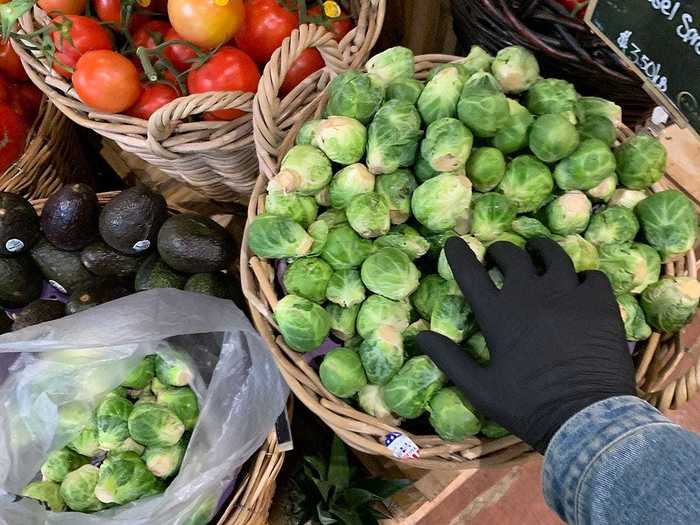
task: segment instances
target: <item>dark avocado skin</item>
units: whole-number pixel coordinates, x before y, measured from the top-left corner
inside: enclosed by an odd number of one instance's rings
[[[65,186],[47,200],[41,216],[41,225],[45,238],[56,247],[62,250],[71,251],[80,250],[89,244],[97,237],[98,231],[99,205],[97,196],[94,190],[85,184],[75,184]]]
[[[152,192],[142,185],[138,185],[122,192],[104,206],[99,219],[99,231],[104,241],[115,250],[127,255],[137,255],[146,250],[134,249],[134,245],[140,241],[148,240],[154,247],[160,229],[167,218],[167,207],[165,199],[159,194]]]
[[[39,238],[40,234],[40,223],[38,215],[32,206],[27,200],[16,194],[5,192],[0,192],[0,256],[15,256],[29,251]],[[15,252],[8,251],[6,247],[7,242],[12,239],[18,239],[24,243],[23,249]]]
[[[177,270],[188,273],[199,273],[214,272],[226,269],[230,266],[235,255],[235,249],[234,242],[230,234],[221,226],[209,218],[193,214],[182,214],[170,217],[163,226],[158,236],[158,250],[161,257],[168,265]]]
[[[153,253],[147,258],[143,262],[139,268],[135,280],[135,287],[136,291],[141,291],[159,288],[172,288],[183,289],[188,278],[188,276],[169,267],[165,262],[161,260],[157,253]]]
[[[187,281],[184,290],[187,291],[205,294],[225,299],[232,299],[233,295],[233,286],[230,278],[226,274],[215,272],[217,273],[202,273],[191,276]]]
[[[43,237],[31,250],[31,257],[39,268],[46,279],[54,281],[64,288],[69,294],[82,283],[93,281],[94,277],[90,273],[82,264],[79,252],[72,252],[62,251],[56,248]]]
[[[19,314],[15,315],[12,330],[17,331],[27,327],[64,317],[65,313],[65,305],[58,301],[39,299],[31,303],[22,310]]]
[[[7,333],[12,330],[12,320],[2,311],[0,311],[0,335]]]
[[[40,271],[28,255],[21,255],[16,257],[6,258],[0,257],[0,306],[7,308],[20,308],[39,298],[43,285],[42,276]]]
[[[142,257],[125,255],[115,250],[102,241],[97,241],[85,247],[81,253],[81,263],[93,274],[102,277],[127,277],[135,274],[139,266],[142,261]]]
[[[75,314],[101,304],[129,295],[134,292],[130,282],[120,279],[100,279],[94,282],[84,284],[78,287],[70,296],[66,306],[66,314],[69,315]]]

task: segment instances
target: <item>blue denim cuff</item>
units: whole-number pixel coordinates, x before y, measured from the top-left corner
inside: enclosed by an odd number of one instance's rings
[[[581,522],[577,509],[582,493],[587,472],[596,460],[604,454],[610,447],[649,426],[661,424],[674,425],[667,418],[646,402],[634,396],[619,396],[600,401],[581,411],[572,417],[560,428],[551,441],[546,453],[542,472],[545,501],[565,521],[570,524],[576,524]]]

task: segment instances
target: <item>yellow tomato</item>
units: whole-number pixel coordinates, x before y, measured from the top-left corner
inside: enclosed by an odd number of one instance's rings
[[[204,49],[210,49],[228,42],[238,30],[244,20],[245,12],[243,0],[168,0],[168,13],[171,24],[177,33],[183,38]]]

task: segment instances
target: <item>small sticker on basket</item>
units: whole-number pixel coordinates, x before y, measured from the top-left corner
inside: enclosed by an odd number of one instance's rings
[[[6,251],[13,253],[20,252],[24,248],[25,244],[19,239],[14,238],[8,240],[5,245]]]
[[[67,290],[61,285],[60,284],[53,280],[49,280],[48,283],[54,288],[60,292],[64,294],[67,294]]]
[[[152,243],[148,240],[142,240],[137,242],[133,245],[133,249],[136,251],[141,252],[149,249]]]
[[[416,459],[420,457],[420,448],[410,438],[403,434],[396,432],[391,432],[384,437],[384,445],[392,452],[393,456],[399,459]]]

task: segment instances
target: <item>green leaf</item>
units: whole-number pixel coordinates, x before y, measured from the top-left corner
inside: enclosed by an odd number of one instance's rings
[[[353,509],[374,501],[382,501],[382,498],[366,490],[358,488],[349,488],[340,493],[339,498],[347,508]]]
[[[305,456],[304,459],[305,463],[316,471],[315,476],[321,479],[326,480],[326,475],[327,469],[326,462],[322,458],[315,456]]]
[[[346,510],[341,508],[334,507],[329,511],[335,516],[345,525],[370,525],[366,520],[362,520],[359,514],[350,510]]]
[[[321,501],[317,506],[317,515],[319,520],[322,525],[331,525],[337,523],[337,521],[331,514],[327,509],[323,508]]]
[[[413,483],[409,480],[404,479],[396,480],[389,480],[378,478],[369,478],[358,482],[357,487],[365,490],[376,496],[381,500],[385,500]]]
[[[350,468],[346,448],[342,441],[336,436],[334,436],[328,470],[328,481],[337,487],[337,491],[339,492],[347,488],[350,482]]]

